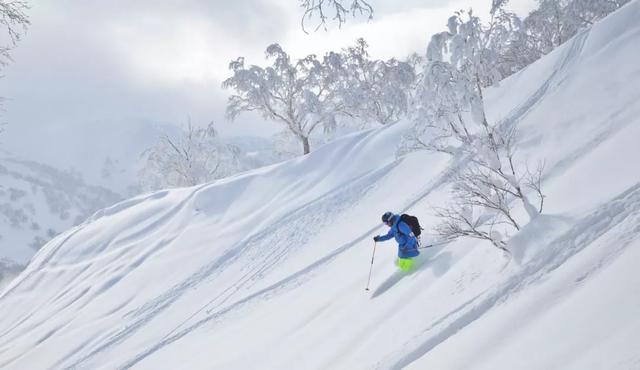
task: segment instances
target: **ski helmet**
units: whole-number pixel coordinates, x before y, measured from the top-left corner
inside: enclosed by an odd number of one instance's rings
[[[393,216],[393,213],[388,211],[383,214],[382,219],[383,223],[385,223],[385,224],[389,222]]]

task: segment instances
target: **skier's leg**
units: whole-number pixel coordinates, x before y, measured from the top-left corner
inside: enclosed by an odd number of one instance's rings
[[[398,258],[396,262],[396,264],[402,271],[407,272],[411,271],[413,269],[413,265],[414,263],[413,258]]]

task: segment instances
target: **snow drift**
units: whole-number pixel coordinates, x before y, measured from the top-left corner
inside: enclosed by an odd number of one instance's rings
[[[48,243],[0,296],[0,367],[4,369],[195,368],[324,369],[394,368],[477,369],[623,369],[640,368],[640,319],[640,277],[633,269],[640,256],[640,177],[636,162],[640,132],[640,1],[635,0],[488,93],[490,119],[519,128],[522,139],[520,155],[532,160],[547,159],[545,213],[509,241],[515,257],[509,262],[488,243],[461,241],[423,251],[416,273],[400,275],[393,265],[395,246],[390,243],[377,245],[371,293],[364,292],[375,234],[385,231],[378,218],[386,210],[406,211],[418,215],[426,226],[435,223],[428,206],[444,202],[450,164],[447,157],[418,152],[396,159],[395,148],[407,125],[400,124],[346,136],[302,158],[197,187],[148,194],[109,207]]]

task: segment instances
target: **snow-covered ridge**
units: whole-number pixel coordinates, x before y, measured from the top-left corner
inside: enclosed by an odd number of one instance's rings
[[[115,130],[128,139],[126,153],[119,158],[113,158],[105,153],[107,144],[116,145],[116,138],[105,138],[103,131],[90,138],[86,128],[76,133],[82,143],[82,148],[100,148],[91,154],[104,159],[103,163],[95,159],[89,160],[77,153],[70,154],[69,146],[73,146],[73,138],[66,142],[56,142],[51,146],[34,145],[43,151],[30,154],[40,160],[28,160],[13,153],[6,152],[0,156],[0,262],[0,286],[8,283],[15,274],[23,269],[39,248],[59,233],[86,220],[93,212],[126,198],[123,194],[138,194],[141,190],[134,177],[141,163],[134,160],[141,153],[134,154],[136,150],[142,153],[147,142],[151,142],[159,136],[160,128],[154,129],[136,123],[130,130]],[[277,158],[267,155],[273,151],[269,140],[243,137],[228,140],[244,151],[249,148],[255,151],[253,156],[240,157],[240,168],[255,168],[276,162]],[[38,161],[44,159],[53,162],[66,162],[50,153],[52,147],[62,149],[61,157],[71,157],[75,162],[68,162],[67,165],[82,164],[79,168],[64,170],[57,167],[62,163],[45,163]],[[73,136],[72,132],[65,135],[52,132],[40,135],[47,137],[64,136]],[[10,136],[11,141],[24,141]]]
[[[146,194],[100,211],[84,223],[58,236],[38,252],[25,271],[0,294],[0,367],[10,369],[180,368],[341,369],[379,368],[494,369],[627,369],[640,367],[639,338],[640,277],[633,272],[640,253],[640,175],[633,165],[640,135],[640,23],[640,1],[636,0],[488,93],[490,118],[518,126],[523,139],[520,155],[532,160],[547,159],[545,215],[527,226],[509,243],[515,257],[509,262],[490,245],[466,240],[427,250],[420,256],[418,271],[405,277],[392,266],[396,248],[391,244],[377,245],[371,293],[364,292],[373,244],[370,237],[383,231],[378,216],[388,209],[416,214],[428,228],[435,222],[428,209],[446,200],[445,180],[450,166],[448,158],[418,152],[396,160],[395,146],[407,125],[401,124],[351,135],[324,146],[308,156],[197,187]]]
[[[4,259],[17,266],[26,264],[35,252],[56,234],[72,226],[80,223],[96,210],[119,200],[120,196],[105,188],[86,184],[77,174],[66,171],[61,171],[54,168],[37,162],[18,159],[14,157],[1,157],[0,162],[0,246],[0,259]]]

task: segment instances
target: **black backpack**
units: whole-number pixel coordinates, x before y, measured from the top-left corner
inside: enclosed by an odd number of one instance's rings
[[[422,229],[420,225],[417,217],[405,214],[400,215],[400,220],[408,225],[412,231],[415,237],[419,237],[421,233]],[[400,232],[399,227],[398,230]]]

